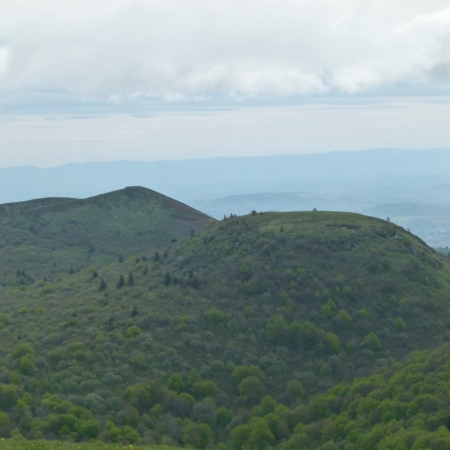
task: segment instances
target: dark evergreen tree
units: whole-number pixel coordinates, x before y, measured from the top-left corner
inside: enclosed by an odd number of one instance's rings
[[[116,285],[117,289],[119,289],[125,285],[125,280],[123,276],[124,275],[120,275],[119,279]]]

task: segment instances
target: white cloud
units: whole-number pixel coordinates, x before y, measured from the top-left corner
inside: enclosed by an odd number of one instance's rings
[[[320,95],[329,92],[359,94],[404,85],[408,87],[448,85],[450,69],[450,11],[447,0],[338,0],[88,0],[71,2],[55,0],[2,0],[0,7],[0,93],[58,90],[80,100],[98,100],[115,103],[142,97],[159,98],[170,101],[200,98],[262,96]]]

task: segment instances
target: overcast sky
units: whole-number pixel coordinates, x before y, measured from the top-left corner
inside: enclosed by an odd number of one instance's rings
[[[75,161],[128,159],[147,160],[217,156],[295,153],[382,147],[423,148],[450,147],[450,8],[448,0],[145,0],[38,0],[1,0],[0,5],[0,167],[31,164],[49,166]]]

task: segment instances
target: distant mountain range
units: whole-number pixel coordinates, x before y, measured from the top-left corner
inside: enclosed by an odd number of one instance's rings
[[[309,210],[315,208],[334,211],[341,210],[373,215],[382,218],[390,217],[395,222],[408,228],[434,246],[450,245],[450,149],[416,151],[395,149],[378,149],[355,152],[333,152],[320,154],[230,158],[217,158],[175,161],[139,162],[126,161],[74,164],[47,169],[28,166],[0,170],[0,202],[14,202],[43,197],[70,197],[83,198],[133,185],[141,185],[178,199],[216,218],[232,213],[243,214],[252,210],[277,211]]]

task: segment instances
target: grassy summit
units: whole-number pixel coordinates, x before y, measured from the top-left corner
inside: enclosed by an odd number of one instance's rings
[[[253,214],[212,223],[160,251],[140,252],[122,263],[99,264],[72,274],[63,274],[25,286],[19,283],[0,288],[2,307],[0,316],[3,364],[0,369],[0,432],[7,437],[14,428],[29,438],[102,439],[107,441],[175,445],[188,444],[198,448],[212,448],[221,441],[227,443],[217,448],[264,449],[269,445],[288,448],[319,448],[326,440],[347,439],[348,432],[321,431],[345,411],[346,391],[332,391],[336,385],[383,370],[416,349],[430,350],[449,340],[450,262],[399,226],[377,219],[349,213],[306,212]],[[371,425],[357,422],[361,435],[371,432]],[[366,443],[362,436],[354,441]]]
[[[192,232],[207,225],[212,219],[188,206],[148,189],[137,187],[131,187],[122,190],[82,200],[63,198],[42,199],[12,204],[0,205],[0,237],[1,241],[0,256],[4,270],[1,275],[4,282],[9,282],[17,276],[19,270],[25,272],[25,276],[19,276],[25,284],[33,279],[87,267],[92,264],[116,262],[120,255],[126,258],[131,254],[158,249],[168,245],[172,240],[187,236]]]

